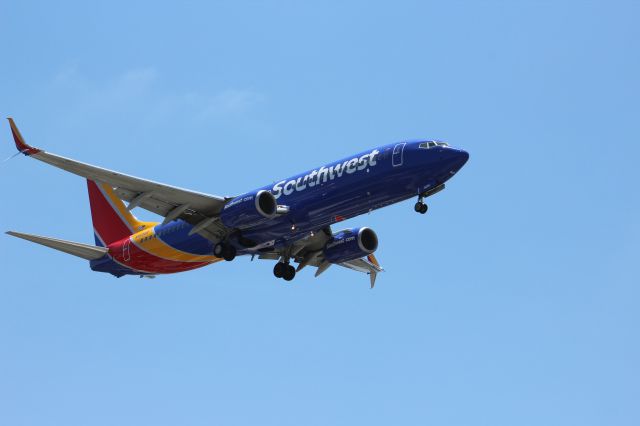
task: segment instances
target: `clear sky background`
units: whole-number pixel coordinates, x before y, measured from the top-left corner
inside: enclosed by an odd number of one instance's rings
[[[413,213],[413,200],[350,220],[348,225],[374,227],[381,241],[377,256],[386,269],[371,292],[365,275],[335,267],[317,279],[306,269],[290,284],[272,277],[273,262],[242,259],[187,273],[150,280],[93,273],[82,260],[2,235],[0,241],[0,424],[7,425],[536,425],[640,425],[639,263],[640,3],[616,1],[444,2],[188,2],[167,6],[152,2],[36,2],[3,0],[0,15],[3,63],[0,69],[0,114],[14,117],[28,142],[59,154],[155,180],[219,195],[234,195],[371,147],[410,138],[439,138],[470,151],[470,161],[431,202],[427,216]],[[89,243],[94,241],[84,180],[22,157],[0,164],[1,227]],[[12,156],[14,148],[6,122],[0,133],[0,157]]]

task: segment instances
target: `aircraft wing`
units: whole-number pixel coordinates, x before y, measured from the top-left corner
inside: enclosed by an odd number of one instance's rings
[[[12,118],[8,118],[16,147],[23,154],[77,175],[95,181],[108,184],[113,187],[118,197],[128,202],[128,209],[140,207],[165,217],[165,222],[181,218],[198,227],[198,224],[206,225],[197,230],[201,235],[216,241],[224,231],[224,227],[216,219],[226,202],[233,198],[206,194],[176,187],[132,176],[115,171],[88,164],[53,154],[26,144]]]
[[[381,272],[385,270],[379,265],[379,263],[373,254],[367,256],[362,258],[356,259],[338,264],[339,265],[356,271],[365,273],[369,274],[370,278],[370,285],[372,289],[375,284],[376,277],[378,272]]]
[[[333,235],[331,228],[327,227],[303,239],[294,242],[290,245],[280,249],[269,252],[264,252],[259,255],[260,259],[280,260],[282,258],[286,259],[290,258],[298,263],[297,272],[307,266],[312,266],[317,268],[315,275],[317,277],[329,268],[333,264],[326,261],[323,254],[323,248]],[[337,265],[360,272],[368,274],[370,278],[370,287],[374,288],[377,273],[384,271],[373,254],[371,254],[365,257],[340,263],[337,263]]]

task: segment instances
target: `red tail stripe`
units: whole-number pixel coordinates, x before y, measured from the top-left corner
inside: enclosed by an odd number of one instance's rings
[[[155,256],[141,249],[131,242],[129,248],[129,260],[125,260],[123,254],[123,242],[114,245],[110,247],[110,254],[114,260],[123,265],[136,270],[154,273],[172,273],[185,271],[198,268],[209,264],[209,262],[184,262],[165,259]]]

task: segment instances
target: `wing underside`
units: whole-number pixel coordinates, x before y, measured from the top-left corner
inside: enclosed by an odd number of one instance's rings
[[[118,197],[127,202],[129,211],[137,206],[164,217],[166,222],[180,218],[197,227],[197,232],[209,239],[216,241],[226,232],[224,226],[216,218],[228,200],[232,198],[206,194],[140,178],[56,155],[28,145],[24,140],[13,120],[8,118],[16,146],[19,151],[26,155],[53,166],[93,181],[110,185]],[[198,228],[199,224],[206,225]]]
[[[286,247],[268,252],[259,254],[259,258],[269,260],[286,261],[290,259],[298,263],[296,270],[297,272],[308,266],[316,267],[315,277],[317,277],[326,271],[334,263],[329,263],[324,257],[323,252],[323,248],[330,239],[333,234],[329,226],[305,238],[297,241]],[[374,287],[376,278],[378,273],[384,271],[373,254],[367,255],[369,256],[334,264],[359,272],[368,274],[370,278],[370,287]]]

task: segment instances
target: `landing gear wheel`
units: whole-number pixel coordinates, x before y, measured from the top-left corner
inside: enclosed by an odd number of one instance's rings
[[[418,201],[414,206],[414,210],[419,213],[424,214],[427,212],[428,208],[428,206],[424,203],[420,201]]]
[[[277,262],[273,269],[273,273],[276,278],[282,278],[287,265],[281,262]]]
[[[295,268],[291,265],[285,265],[286,267],[284,270],[282,277],[285,281],[292,281],[296,274]]]
[[[214,246],[213,251],[214,256],[218,258],[223,258],[224,245],[221,243],[219,243]]]
[[[236,255],[236,250],[234,246],[225,244],[223,247],[223,250],[222,255],[226,262],[227,261],[231,261],[235,259]]]

